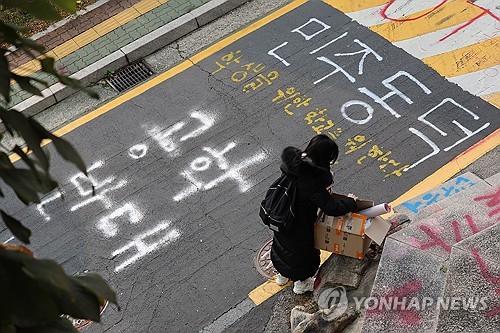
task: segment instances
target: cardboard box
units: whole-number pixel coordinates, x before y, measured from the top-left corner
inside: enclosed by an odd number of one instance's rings
[[[359,259],[363,259],[366,251],[367,251],[372,240],[380,245],[383,241],[391,225],[380,217],[377,217],[369,219],[365,216],[355,213],[350,213],[346,215],[337,217],[329,216],[320,211],[318,214],[318,219],[314,226],[315,240],[315,248]],[[358,200],[358,211],[373,206],[373,201],[365,200]],[[345,196],[333,193],[333,198],[345,198]]]

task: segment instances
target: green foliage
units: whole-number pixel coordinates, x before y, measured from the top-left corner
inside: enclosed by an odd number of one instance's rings
[[[94,274],[88,274],[84,276],[68,276],[55,261],[35,259],[26,248],[9,246],[0,244],[0,333],[47,332],[75,332],[76,330],[68,319],[61,317],[63,315],[96,321],[100,320],[99,309],[107,300],[116,304],[116,295],[102,278]],[[19,199],[26,205],[40,202],[40,196],[48,193],[57,188],[58,184],[52,177],[49,170],[50,164],[49,156],[41,147],[46,140],[51,140],[58,153],[67,161],[86,174],[86,166],[78,153],[69,142],[52,134],[34,119],[27,118],[20,112],[0,106],[0,118],[11,136],[23,139],[25,147],[14,146],[10,152],[0,151],[0,177],[6,185],[12,188]],[[47,82],[35,78],[22,76],[12,72],[6,56],[8,45],[13,46],[22,51],[40,63],[41,71],[56,77],[63,84],[86,91],[90,96],[97,98],[97,94],[85,88],[76,80],[60,74],[54,67],[54,59],[42,55],[45,49],[31,40],[20,36],[21,28],[0,21],[0,100],[4,100],[4,106],[10,102],[11,86],[13,82],[17,82],[21,89],[35,95],[41,95],[41,89],[48,86]],[[72,13],[76,12],[76,0],[0,0],[0,10],[16,8],[43,20],[56,20],[60,17],[57,9]],[[31,233],[21,222],[0,209],[0,214],[5,225],[19,241],[29,245]],[[14,152],[23,161],[23,166],[13,164],[9,156]],[[5,196],[0,188],[0,197]],[[0,133],[0,140],[4,137]]]
[[[56,9],[57,7],[66,12],[73,13],[76,11],[76,1],[70,0],[2,0],[0,3],[4,9],[13,8],[17,8],[41,20],[54,21],[60,19],[61,17],[59,13]]]
[[[106,71],[105,75],[103,75],[107,78],[112,78],[114,75],[115,74],[114,71],[108,71],[110,70]]]

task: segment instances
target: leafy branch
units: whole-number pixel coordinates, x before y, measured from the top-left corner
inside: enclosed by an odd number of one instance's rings
[[[2,300],[0,304],[0,333],[47,332],[76,332],[70,321],[62,316],[67,315],[77,318],[100,321],[99,309],[107,301],[117,304],[116,295],[104,280],[96,274],[89,274],[82,276],[68,276],[55,261],[38,259],[25,247],[21,245],[14,246],[0,243],[0,293]],[[52,134],[36,121],[15,110],[5,107],[11,102],[12,84],[17,83],[21,89],[35,95],[42,96],[41,88],[48,87],[48,83],[36,78],[22,75],[11,68],[7,56],[10,47],[21,51],[40,64],[40,71],[49,74],[65,85],[85,91],[94,98],[98,98],[97,94],[82,86],[79,81],[59,73],[54,66],[54,59],[44,55],[45,48],[32,40],[21,36],[22,28],[0,21],[0,98],[5,106],[0,106],[0,119],[11,136],[22,139],[24,146],[16,145],[9,150],[0,151],[0,177],[3,181],[2,185],[12,188],[18,199],[26,205],[40,202],[40,197],[56,189],[59,185],[50,174],[50,160],[48,154],[41,148],[43,142],[50,140],[59,154],[67,161],[77,167],[82,173],[87,174],[85,163],[76,150],[69,142]],[[30,14],[39,19],[52,21],[61,18],[58,9],[71,13],[76,12],[76,0],[0,0],[0,10],[16,8]],[[18,220],[7,213],[4,209],[0,209],[0,214],[5,225],[20,242],[30,244],[31,231]],[[24,164],[20,166],[10,159],[16,153]],[[4,197],[4,193],[0,187],[0,197]],[[4,135],[0,134],[0,142]]]

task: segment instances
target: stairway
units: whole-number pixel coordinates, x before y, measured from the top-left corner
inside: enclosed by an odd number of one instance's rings
[[[363,333],[388,332],[420,333],[429,332],[456,332],[465,333],[500,332],[500,193],[499,174],[485,181],[471,173],[465,173],[395,208],[395,212],[407,215],[412,220],[408,227],[389,236],[386,240],[371,296],[374,297],[367,308],[365,321],[362,329]]]

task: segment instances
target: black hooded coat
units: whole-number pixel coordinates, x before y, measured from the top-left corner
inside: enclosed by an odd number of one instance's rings
[[[317,218],[318,207],[327,214],[333,216],[340,216],[356,210],[357,206],[355,200],[350,198],[338,200],[331,197],[327,189],[333,182],[330,170],[317,166],[309,159],[300,159],[301,150],[289,146],[283,152],[281,157],[283,163],[281,167],[282,172],[297,179],[297,190],[294,209],[296,216],[292,229],[285,234],[275,232],[271,252],[271,259],[276,270],[282,275],[294,281],[307,279],[315,274],[320,264],[320,251],[314,248],[314,224]]]

